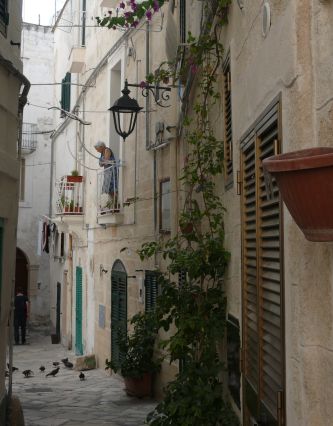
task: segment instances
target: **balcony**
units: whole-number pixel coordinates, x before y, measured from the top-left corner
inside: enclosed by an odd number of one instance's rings
[[[110,225],[115,225],[123,223],[123,215],[120,207],[121,205],[119,195],[120,193],[119,188],[120,162],[115,162],[109,167],[97,173],[97,221],[99,224]]]
[[[83,176],[64,176],[58,180],[57,179],[56,186],[57,199],[56,202],[56,214],[64,216],[83,216],[83,196],[84,192],[83,181]]]
[[[70,67],[69,72],[72,73],[79,73],[83,72],[85,64],[85,47],[73,47],[71,51],[70,58]]]
[[[23,154],[27,154],[31,153],[35,151],[37,146],[37,132],[38,134],[37,124],[29,123],[23,123],[22,126],[22,142],[21,146],[22,152]]]

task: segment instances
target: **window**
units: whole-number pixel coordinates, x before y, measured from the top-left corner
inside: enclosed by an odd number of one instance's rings
[[[25,197],[25,159],[23,158],[21,158],[20,169],[20,182],[19,195],[19,199],[20,201],[24,201]]]
[[[64,251],[65,243],[65,234],[63,233],[61,233],[60,248],[60,257],[62,257],[62,259],[65,255],[65,249]]]
[[[145,271],[145,277],[144,281],[145,291],[145,312],[149,311],[154,310],[155,307],[158,294],[158,276],[157,272],[153,271]]]
[[[83,46],[83,48],[86,44],[86,0],[82,0],[81,20],[81,24],[80,22],[81,28],[81,46]]]
[[[71,74],[67,72],[65,77],[62,81],[61,90],[61,108],[66,111],[70,111],[71,91]],[[64,117],[65,115],[62,111],[60,117]]]
[[[9,21],[8,6],[8,0],[0,0],[0,33],[2,33],[5,37],[7,34],[7,26]]]
[[[231,80],[230,57],[230,52],[223,64],[223,115],[224,137],[224,169],[225,185],[227,189],[232,187],[233,181],[233,172],[232,149],[232,115],[231,92]]]
[[[272,425],[284,424],[283,394],[285,386],[284,370],[285,360],[284,350],[283,259],[282,255],[283,247],[281,232],[282,227],[281,202],[278,189],[274,179],[272,195],[268,198],[262,167],[262,160],[277,153],[279,144],[280,112],[280,101],[276,100],[264,113],[241,141],[242,209],[242,286],[243,308],[243,352],[244,402],[246,415],[251,416],[257,421]]]
[[[187,39],[186,28],[186,0],[180,0],[179,3],[179,16],[180,22],[179,26],[180,30],[180,43],[186,43]]]
[[[160,232],[164,232],[169,233],[171,229],[170,216],[171,197],[170,194],[170,179],[168,178],[160,182]]]

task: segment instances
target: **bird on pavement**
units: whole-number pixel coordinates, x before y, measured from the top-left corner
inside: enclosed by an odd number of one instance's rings
[[[85,376],[83,372],[81,371],[79,375],[79,379],[82,381],[85,380]]]
[[[73,368],[73,363],[72,363],[68,361],[66,362],[64,362],[65,367],[70,368],[70,369]]]
[[[53,362],[53,364],[55,367],[59,366],[60,363],[58,362]]]
[[[43,373],[45,370],[45,366],[42,366],[38,369]]]
[[[13,372],[19,370],[19,369],[13,366],[12,365],[12,370]],[[10,366],[8,362],[7,364],[8,370],[10,370]]]
[[[65,364],[67,361],[68,363],[68,358],[65,358],[60,361],[63,362]]]
[[[54,376],[53,377],[59,372],[60,368],[58,367],[56,368],[50,372],[51,373],[46,374],[46,377],[50,376]]]
[[[25,376],[25,378],[31,377],[33,375],[33,371],[29,369],[25,370],[21,373]]]

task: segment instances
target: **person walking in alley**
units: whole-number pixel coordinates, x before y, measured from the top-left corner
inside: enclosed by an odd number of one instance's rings
[[[14,332],[15,344],[19,344],[19,330],[21,327],[21,340],[22,344],[26,344],[26,322],[28,317],[29,301],[27,297],[23,293],[23,289],[19,287],[17,291],[14,303]]]
[[[107,200],[103,203],[106,206],[100,206],[109,209],[118,209],[118,202],[117,198],[118,192],[118,169],[116,159],[112,150],[106,146],[104,142],[98,141],[94,146],[96,151],[100,153],[99,166],[104,168],[104,176],[103,183],[101,191],[101,195],[107,194]]]

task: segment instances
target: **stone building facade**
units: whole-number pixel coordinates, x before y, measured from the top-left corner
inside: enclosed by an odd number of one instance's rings
[[[330,146],[332,94],[331,55],[332,33],[330,24],[333,12],[332,3],[321,1],[238,1],[229,5],[227,23],[219,34],[225,50],[220,72],[221,104],[217,110],[216,132],[223,136],[225,153],[224,177],[220,182],[220,192],[227,210],[225,217],[226,244],[232,255],[227,274],[228,320],[240,336],[238,344],[242,365],[239,386],[233,390],[231,399],[244,425],[260,424],[301,426],[330,424],[333,397],[330,384],[333,369],[331,357],[332,335],[330,322],[332,278],[329,263],[332,255],[329,244],[307,242],[275,191],[272,201],[267,202],[261,161],[275,153],[316,146]],[[72,83],[70,93],[55,91],[55,106],[59,100],[63,108],[76,114],[79,121],[62,111],[63,118],[56,117],[58,127],[52,138],[53,209],[50,224],[56,224],[58,235],[51,235],[56,261],[51,261],[51,292],[53,300],[58,300],[61,317],[53,311],[53,322],[65,344],[74,348],[78,354],[94,352],[102,369],[105,359],[117,353],[112,336],[112,327],[145,307],[145,294],[154,284],[151,278],[162,263],[158,256],[150,263],[141,264],[136,252],[143,242],[175,235],[178,229],[178,213],[183,199],[176,183],[185,159],[186,147],[175,129],[181,109],[181,86],[172,91],[170,108],[158,108],[153,101],[142,98],[139,89],[131,88],[131,94],[144,108],[133,134],[124,142],[117,136],[108,109],[118,97],[126,79],[131,83],[139,83],[163,61],[171,59],[186,32],[199,35],[204,12],[203,1],[167,1],[148,26],[144,21],[138,28],[125,31],[110,31],[89,24],[93,17],[109,13],[99,1],[89,2],[82,11],[82,3],[66,2],[55,26],[56,82]],[[105,171],[99,167],[94,145],[99,139],[111,147],[117,160],[118,184],[118,200],[102,200]],[[177,369],[165,363],[156,384],[157,390],[170,379]],[[66,177],[75,168],[83,180],[74,184]],[[191,87],[191,96],[195,97],[196,89]],[[70,21],[72,30],[66,32]]]
[[[22,62],[20,58],[21,23],[21,12],[22,2],[18,0],[13,2],[0,1],[0,121],[1,125],[0,148],[0,273],[0,393],[0,423],[5,424],[7,400],[7,388],[5,382],[6,356],[9,345],[10,303],[12,299],[14,289],[15,269],[16,228],[17,224],[19,180],[20,174],[19,159],[20,151],[18,141],[18,137],[23,111],[30,85],[29,81],[22,75]]]

